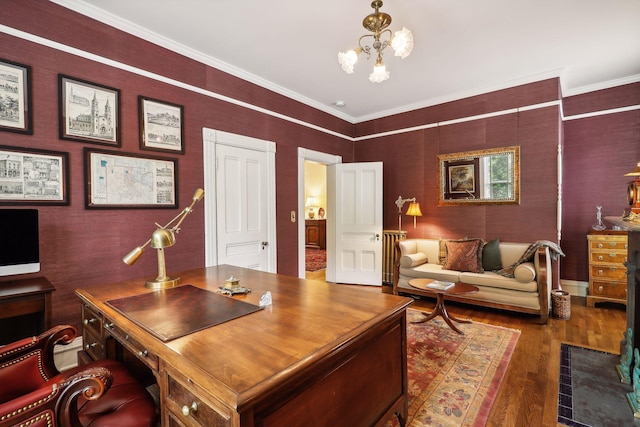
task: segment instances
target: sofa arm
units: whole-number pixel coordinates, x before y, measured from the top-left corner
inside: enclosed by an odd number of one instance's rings
[[[541,323],[545,324],[549,318],[552,283],[551,259],[548,247],[541,247],[536,252],[534,262],[536,269],[536,278],[538,285],[538,290],[540,301],[540,319]]]

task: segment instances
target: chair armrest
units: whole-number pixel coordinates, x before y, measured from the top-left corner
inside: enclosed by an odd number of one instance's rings
[[[54,359],[53,354],[55,345],[66,345],[72,342],[77,334],[76,328],[70,325],[59,325],[48,330],[37,336],[23,339],[7,345],[0,348],[0,365],[6,364],[34,351],[39,351],[42,356],[42,367],[47,378],[51,378],[59,373],[54,363]]]
[[[105,367],[92,367],[82,370],[73,370],[68,373],[64,373],[45,383],[39,388],[29,393],[4,403],[0,403],[0,427],[13,426],[41,417],[54,417],[55,421],[49,425],[58,426],[81,426],[78,415],[78,399],[82,397],[88,400],[95,400],[102,396],[109,388],[112,382],[111,372]]]

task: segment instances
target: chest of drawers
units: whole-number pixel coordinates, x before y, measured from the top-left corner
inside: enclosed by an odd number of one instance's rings
[[[589,268],[589,294],[587,298],[587,306],[594,307],[597,302],[610,302],[627,303],[627,280],[625,263],[627,259],[628,244],[627,231],[605,230],[600,231],[590,230],[588,234]]]

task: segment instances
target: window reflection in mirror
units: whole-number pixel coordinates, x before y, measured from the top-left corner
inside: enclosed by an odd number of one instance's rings
[[[500,148],[438,155],[438,173],[439,205],[488,204],[519,204],[519,146],[514,146]]]

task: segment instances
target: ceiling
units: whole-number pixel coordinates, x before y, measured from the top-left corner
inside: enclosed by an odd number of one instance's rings
[[[392,16],[391,30],[395,32],[405,26],[414,33],[414,51],[405,60],[394,56],[391,49],[385,50],[384,60],[391,77],[383,83],[372,83],[367,79],[376,61],[361,54],[353,74],[344,73],[337,61],[337,52],[357,47],[359,37],[367,32],[361,25],[362,19],[373,11],[368,0],[327,0],[318,3],[299,0],[260,1],[248,0],[51,0],[56,3],[290,97],[354,123],[549,77],[560,77],[564,96],[640,80],[640,0],[385,0],[381,10]],[[345,102],[338,108],[336,101]]]

